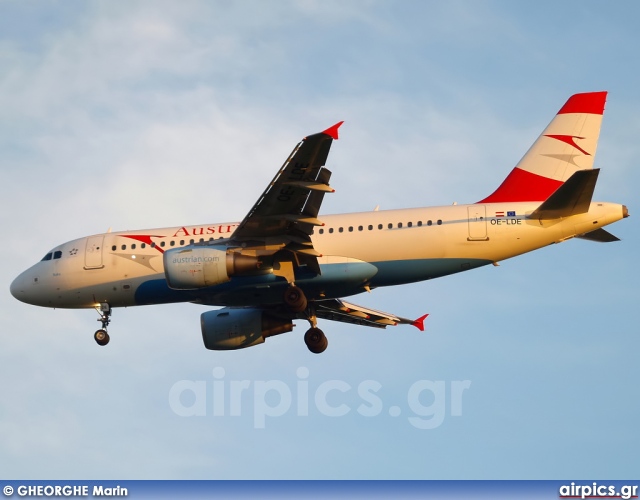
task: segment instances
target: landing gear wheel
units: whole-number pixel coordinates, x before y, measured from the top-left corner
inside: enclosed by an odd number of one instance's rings
[[[106,330],[102,329],[100,329],[95,332],[94,337],[94,338],[98,345],[103,346],[107,345],[109,343],[110,339],[110,338]]]
[[[309,350],[313,353],[317,354],[321,353],[325,351],[328,345],[328,341],[322,330],[318,328],[310,328],[305,334],[304,339],[307,346]]]
[[[289,308],[293,312],[300,312],[304,311],[307,307],[307,299],[303,291],[298,287],[294,285],[288,287],[284,294],[283,299],[285,303]]]
[[[112,312],[111,308],[109,304],[105,302],[95,306],[96,311],[99,313],[100,317],[98,320],[101,324],[101,328],[95,332],[94,337],[95,341],[101,346],[106,346],[109,342],[110,338],[107,332],[107,328],[111,320],[110,318]]]

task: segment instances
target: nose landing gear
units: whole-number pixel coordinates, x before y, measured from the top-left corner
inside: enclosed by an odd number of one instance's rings
[[[98,345],[103,346],[107,345],[109,343],[110,339],[110,338],[106,330],[102,329],[100,329],[95,332],[94,337],[95,340]]]
[[[110,322],[111,309],[108,303],[100,303],[100,305],[95,307],[96,311],[100,314],[100,318],[96,321],[100,321],[102,326],[101,329],[97,330],[94,335],[94,338],[97,344],[101,346],[104,346],[108,344],[110,340],[110,338],[107,332],[107,328]]]

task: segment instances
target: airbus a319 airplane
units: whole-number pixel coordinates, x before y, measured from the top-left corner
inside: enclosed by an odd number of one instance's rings
[[[334,191],[329,184],[331,173],[325,166],[332,140],[337,139],[341,122],[324,131],[304,138],[295,148],[243,221],[98,234],[58,245],[11,283],[11,294],[25,303],[54,308],[97,308],[102,326],[93,336],[100,346],[109,343],[108,327],[113,308],[164,303],[186,302],[224,307],[201,314],[201,331],[206,349],[222,350],[237,349],[261,344],[270,336],[292,331],[294,319],[308,320],[310,327],[303,338],[311,353],[324,352],[328,339],[317,326],[318,318],[380,328],[405,323],[423,330],[426,315],[414,320],[352,304],[342,298],[380,287],[423,281],[487,265],[575,237],[602,242],[618,240],[602,227],[629,216],[625,205],[591,201],[600,169],[592,169],[607,92],[591,92],[571,96],[522,159],[492,194],[472,204],[318,216],[324,195]]]

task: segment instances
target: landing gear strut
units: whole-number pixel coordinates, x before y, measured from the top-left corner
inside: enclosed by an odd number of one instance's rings
[[[95,307],[96,311],[100,314],[100,318],[96,321],[100,321],[102,326],[101,329],[97,330],[94,335],[94,338],[98,345],[103,346],[108,345],[110,338],[107,332],[107,328],[110,322],[111,309],[108,303],[101,303],[100,305]]]
[[[285,291],[283,298],[284,302],[291,312],[298,313],[303,313],[303,316],[309,321],[311,328],[305,333],[304,340],[309,350],[313,353],[318,354],[324,352],[328,345],[328,341],[322,330],[317,327],[317,318],[315,314],[315,309],[313,303],[309,304],[307,299],[302,289],[292,283]]]

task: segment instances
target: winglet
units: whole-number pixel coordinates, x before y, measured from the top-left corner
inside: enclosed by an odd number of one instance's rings
[[[411,324],[417,328],[421,331],[424,331],[424,321],[429,315],[430,314],[425,314],[411,323]]]
[[[341,121],[321,132],[329,136],[336,140],[338,140],[338,130],[340,126],[345,122]]]

